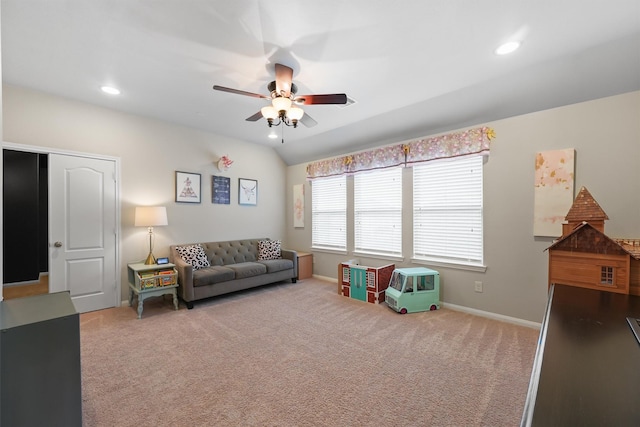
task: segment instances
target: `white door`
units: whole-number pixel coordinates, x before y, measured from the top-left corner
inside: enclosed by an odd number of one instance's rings
[[[115,306],[117,301],[116,294],[116,255],[117,251],[116,198],[116,168],[115,161],[69,155],[49,154],[49,208],[50,292],[69,291],[76,310],[81,313]]]

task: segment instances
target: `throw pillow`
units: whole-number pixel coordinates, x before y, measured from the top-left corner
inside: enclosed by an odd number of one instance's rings
[[[202,246],[198,244],[199,245],[195,245],[177,246],[176,250],[184,261],[189,264],[193,266],[194,270],[197,270],[201,268],[209,267],[210,263],[206,255]]]
[[[259,248],[258,260],[266,260],[281,259],[281,240],[265,240],[263,241],[259,241]]]

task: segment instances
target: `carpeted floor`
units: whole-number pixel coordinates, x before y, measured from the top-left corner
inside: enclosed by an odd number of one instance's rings
[[[168,297],[146,300],[142,319],[137,321],[135,308],[122,307],[80,315],[84,426],[514,426],[519,426],[539,331],[449,310],[399,315],[383,305],[374,305],[339,296],[334,283],[309,278],[295,284],[281,283],[209,300],[188,311],[183,305],[175,312]]]

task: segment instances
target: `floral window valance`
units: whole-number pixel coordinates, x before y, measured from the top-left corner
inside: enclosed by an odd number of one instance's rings
[[[488,154],[490,149],[490,141],[496,136],[492,128],[482,127],[455,133],[428,138],[419,139],[404,143],[392,145],[330,159],[314,162],[307,165],[307,178],[311,179],[359,172],[403,165],[409,165],[431,160],[463,156],[471,154]]]

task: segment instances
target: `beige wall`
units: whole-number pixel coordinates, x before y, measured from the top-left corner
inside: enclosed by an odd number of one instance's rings
[[[433,267],[441,272],[443,301],[449,303],[535,322],[542,322],[547,294],[547,249],[552,239],[533,237],[533,203],[534,161],[536,152],[555,149],[572,148],[576,149],[576,194],[581,186],[586,186],[608,215],[605,231],[611,237],[640,238],[640,91],[482,124],[494,128],[497,138],[492,142],[491,153],[484,169],[484,231],[486,273],[480,273],[441,267]],[[305,164],[287,167],[287,243],[298,250],[311,251],[311,188],[306,179]],[[314,256],[314,274],[336,278],[338,262],[357,257],[351,253],[335,254],[316,252]],[[305,229],[294,229],[292,219],[292,185],[305,183]],[[403,230],[404,261],[396,264],[407,266],[412,253],[411,249],[412,229],[408,227]],[[387,260],[358,257],[361,264],[376,266],[386,264]],[[406,186],[403,195],[407,208],[411,210],[411,189]],[[474,281],[483,281],[484,293],[475,293]],[[411,170],[405,170],[405,182],[410,182]],[[410,219],[404,223],[410,225]]]
[[[273,149],[162,122],[94,106],[11,85],[3,85],[3,141],[10,143],[118,157],[121,169],[120,193],[121,197],[121,292],[123,301],[127,294],[126,264],[144,259],[148,251],[147,228],[133,227],[134,207],[138,205],[167,205],[169,227],[155,227],[156,242],[154,252],[155,256],[167,256],[169,244],[260,237],[285,239],[285,220],[281,212],[285,204],[285,190],[286,170],[284,163]],[[176,170],[200,173],[202,177],[202,202],[198,204],[174,203],[174,174]],[[213,174],[231,177],[231,205],[211,204],[211,178]],[[238,178],[258,179],[258,206],[239,206],[237,202]],[[222,155],[227,155],[235,162],[227,172],[221,173],[214,164]]]

